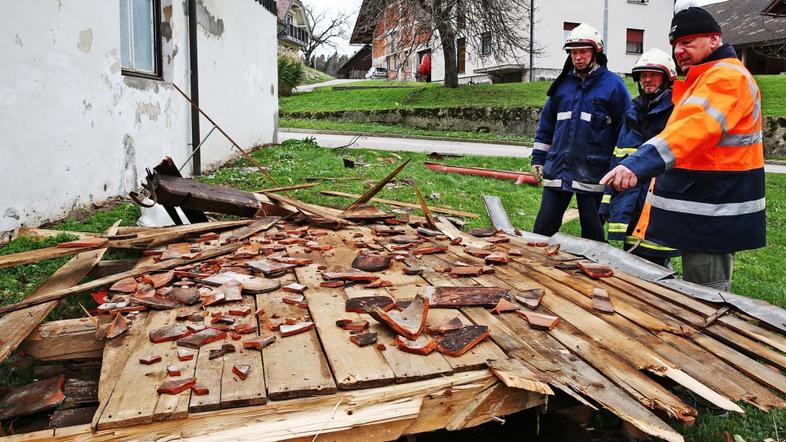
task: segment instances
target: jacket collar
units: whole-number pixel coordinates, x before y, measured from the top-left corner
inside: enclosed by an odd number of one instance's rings
[[[640,95],[633,100],[635,106],[639,109],[645,109],[648,105],[652,106],[647,110],[647,114],[654,114],[662,112],[671,108],[673,104],[671,100],[672,90],[669,88],[660,93],[654,100],[648,102],[644,97]]]

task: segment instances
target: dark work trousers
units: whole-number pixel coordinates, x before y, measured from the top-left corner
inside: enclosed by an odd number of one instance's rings
[[[536,218],[533,230],[535,233],[547,236],[551,236],[559,231],[562,223],[562,218],[572,198],[575,193],[551,188],[544,188],[543,191],[540,209]],[[602,196],[602,193],[585,194],[576,192],[581,228],[581,237],[589,239],[605,242],[605,237],[600,217],[598,212]]]

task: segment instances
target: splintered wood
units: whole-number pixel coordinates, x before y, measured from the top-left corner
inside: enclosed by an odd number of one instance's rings
[[[471,237],[441,219],[428,226],[408,225],[372,208],[358,205],[344,212],[297,203],[297,207],[335,225],[347,225],[339,216],[375,224],[334,230],[264,218],[220,234],[191,227],[192,236],[174,235],[147,251],[137,267],[102,279],[102,285],[82,284],[88,288],[110,287],[97,311],[105,338],[98,409],[92,427],[99,432],[139,425],[140,438],[147,426],[176,429],[181,436],[209,434],[225,418],[229,428],[242,415],[256,429],[262,421],[278,429],[270,416],[294,414],[309,431],[293,429],[292,436],[308,437],[320,431],[311,410],[333,426],[331,409],[344,419],[331,438],[368,424],[369,435],[387,421],[402,427],[389,437],[441,428],[458,429],[541,403],[543,396],[561,390],[581,403],[602,406],[645,433],[670,441],[684,440],[663,418],[691,424],[699,413],[669,389],[675,383],[719,408],[739,412],[738,400],[762,409],[785,408],[786,376],[772,368],[786,369],[786,338],[722,310],[656,284],[645,282],[608,267],[572,257],[554,245],[526,242],[493,229],[477,229]],[[59,272],[62,283],[50,283],[39,291],[45,296],[68,293],[99,260],[104,248],[80,254]],[[28,332],[34,327],[24,323],[24,313],[40,321],[59,298],[52,297],[45,303],[0,318],[0,324],[14,324]],[[411,399],[418,402],[413,416],[385,414],[379,421],[363,407],[384,407],[389,414]],[[477,388],[452,389],[452,380],[485,379]],[[422,385],[433,385],[428,397],[410,396]],[[0,337],[9,336],[13,348],[22,338],[0,327]],[[226,408],[251,407],[246,410],[274,410],[258,416]],[[73,246],[100,247],[101,241],[84,241]],[[59,400],[54,388],[42,408]],[[293,204],[289,198],[270,195],[282,205]],[[157,422],[189,417],[187,424]],[[12,349],[1,342],[0,357]],[[219,419],[213,426],[206,416]],[[203,422],[194,430],[190,422]]]

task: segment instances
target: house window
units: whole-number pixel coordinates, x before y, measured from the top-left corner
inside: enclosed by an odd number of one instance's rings
[[[634,29],[627,29],[626,46],[626,52],[628,53],[639,54],[643,53],[643,48],[644,30]]]
[[[649,0],[627,0],[629,4],[630,3],[641,4],[645,5],[649,3]]]
[[[387,64],[387,68],[389,72],[393,72],[397,71],[398,68],[397,63],[397,59],[396,55],[389,55],[386,59]]]
[[[160,60],[161,48],[161,40],[159,35],[160,11],[160,0],[119,0],[120,10],[121,62],[123,74],[157,78],[161,78],[161,64]]]
[[[457,40],[457,72],[461,74],[465,73],[466,49],[466,42],[465,38],[461,38]]]
[[[481,34],[481,55],[487,55],[491,54],[492,50],[492,37],[490,31],[485,33]]]
[[[564,22],[563,25],[563,43],[566,42],[571,31],[578,26],[579,26],[579,23],[569,22]]]

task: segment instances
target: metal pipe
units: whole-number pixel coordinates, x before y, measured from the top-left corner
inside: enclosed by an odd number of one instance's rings
[[[196,5],[196,0],[188,0],[188,10],[189,16],[188,20],[190,73],[190,92],[192,104],[191,115],[191,137],[192,155],[193,159],[192,164],[192,175],[197,176],[201,175],[201,155],[199,150],[201,137],[199,119],[200,119],[199,106],[199,83],[197,33],[198,16]]]
[[[529,31],[529,39],[530,37],[529,46],[529,82],[532,82],[534,77],[533,73],[534,63],[534,24],[535,4],[535,0],[530,0],[530,4]]]
[[[445,165],[437,163],[427,162],[423,164],[430,170],[447,173],[454,173],[487,177],[506,180],[514,180],[516,185],[527,184],[538,186],[539,182],[532,174],[523,172],[504,171],[480,168],[452,166]]]

